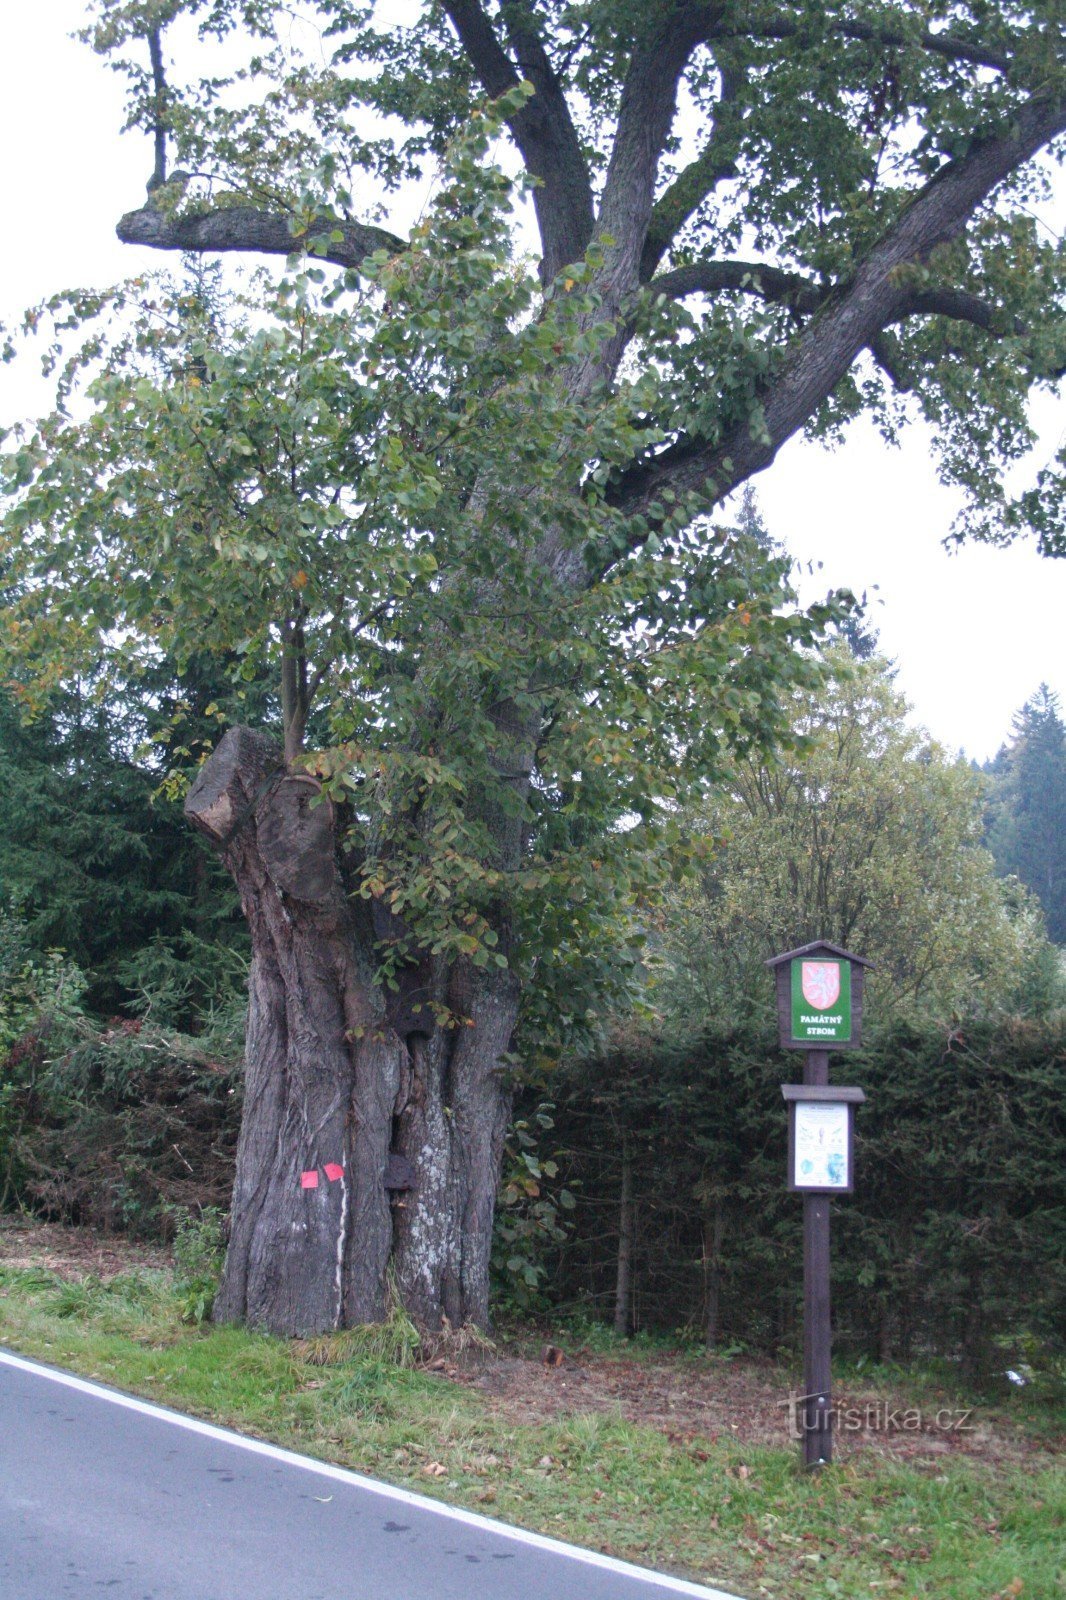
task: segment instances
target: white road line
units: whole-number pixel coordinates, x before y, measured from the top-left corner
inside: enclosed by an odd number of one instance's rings
[[[357,1487],[381,1497],[523,1544],[652,1584],[667,1593],[694,1597],[698,1600],[741,1600],[738,1596],[673,1577],[443,1503],[423,1495],[364,1476],[349,1469],[309,1458],[262,1440],[251,1438],[203,1421],[0,1349],[0,1363],[58,1383],[74,1390],[232,1446]]]

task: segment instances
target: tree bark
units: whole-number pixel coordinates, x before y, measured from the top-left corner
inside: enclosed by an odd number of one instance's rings
[[[488,1267],[497,1176],[511,1100],[499,1064],[510,1043],[517,1007],[517,985],[509,972],[483,973],[460,967],[436,976],[462,1026],[449,1030],[434,1028],[428,1006],[415,1013],[410,984],[388,999],[374,978],[376,929],[371,906],[348,892],[338,855],[338,818],[313,779],[287,771],[276,743],[248,729],[231,729],[202,770],[186,801],[186,815],[217,846],[239,889],[252,940],[245,1093],[227,1256],[214,1315],[285,1335],[307,1335],[381,1319],[388,1309],[391,1269],[402,1305],[423,1325],[488,1321]]]

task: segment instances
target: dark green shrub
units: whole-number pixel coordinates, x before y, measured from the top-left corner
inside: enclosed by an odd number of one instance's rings
[[[1066,1032],[1061,1014],[1043,1021],[1000,1020],[947,1027],[899,1025],[833,1063],[833,1080],[861,1084],[869,1098],[858,1114],[856,1191],[833,1206],[833,1292],[836,1348],[886,1359],[935,1351],[961,1360],[971,1374],[1011,1364],[1005,1352],[1056,1346],[1066,1310],[1063,1094]],[[801,1335],[801,1204],[785,1190],[786,1122],[779,1084],[799,1078],[799,1059],[778,1051],[772,1033],[714,1030],[680,1044],[635,1036],[595,1061],[573,1065],[557,1086],[557,1137],[566,1152],[563,1175],[577,1199],[572,1236],[549,1259],[549,1291],[559,1305],[584,1305],[607,1317],[615,1294],[622,1141],[632,1162],[636,1218],[632,1321],[639,1328],[701,1327],[710,1338],[768,1350],[796,1347]]]

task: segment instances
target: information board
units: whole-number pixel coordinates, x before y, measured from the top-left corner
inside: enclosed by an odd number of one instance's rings
[[[797,1102],[794,1107],[793,1154],[792,1184],[796,1189],[839,1190],[847,1191],[850,1187],[850,1108],[846,1102]]]

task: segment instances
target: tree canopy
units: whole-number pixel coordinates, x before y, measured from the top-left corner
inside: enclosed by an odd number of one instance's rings
[[[614,372],[622,345],[662,365],[645,435],[611,492],[623,509],[645,515],[666,492],[721,496],[763,467],[797,427],[826,432],[869,405],[891,432],[908,393],[939,431],[942,470],[971,496],[964,528],[995,537],[1031,522],[1049,549],[1061,548],[1062,515],[1050,468],[1033,491],[1008,500],[995,471],[1028,443],[1023,400],[1032,385],[1062,376],[1061,247],[1032,214],[1032,200],[1047,190],[1046,170],[1030,160],[1063,133],[1061,12],[1054,0],[1026,4],[880,3],[828,0],[782,5],[663,3],[436,3],[409,9],[401,26],[392,7],[328,0],[302,7],[303,33],[273,0],[99,0],[91,41],[127,65],[132,123],[156,134],[151,204],[121,219],[120,237],[161,248],[287,253],[309,238],[335,264],[357,271],[374,252],[403,250],[410,238],[353,220],[409,179],[425,177],[484,96],[507,97],[504,113],[515,153],[531,183],[544,285],[600,243],[593,318],[614,325],[578,387]],[[200,47],[181,80],[164,73],[158,33],[149,73],[143,34],[155,24]],[[635,312],[641,300],[671,307],[651,332]],[[250,35],[239,69],[230,64],[240,29]],[[181,177],[165,164],[168,139]]]

